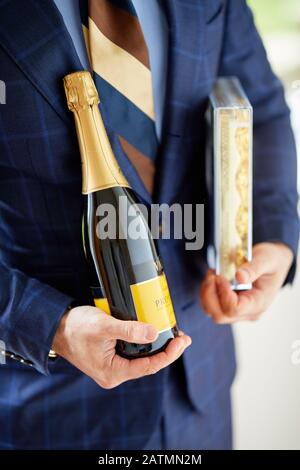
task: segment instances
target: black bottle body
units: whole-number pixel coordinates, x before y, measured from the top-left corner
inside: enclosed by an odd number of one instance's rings
[[[117,342],[117,353],[123,356],[131,358],[151,355],[165,349],[169,341],[177,336],[178,332],[172,305],[162,268],[147,222],[144,217],[138,209],[136,197],[130,188],[117,186],[93,192],[85,196],[84,233],[85,249],[91,275],[94,293],[99,287],[107,298],[111,315],[122,320],[138,320],[153,324],[160,332],[158,338],[151,344],[134,344],[121,341]],[[131,238],[130,227],[131,222],[139,226],[140,238]],[[148,297],[153,304],[153,319],[151,312],[143,313]]]

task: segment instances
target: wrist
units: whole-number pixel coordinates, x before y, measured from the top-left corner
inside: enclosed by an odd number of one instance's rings
[[[50,352],[49,353],[49,358],[55,358],[57,355],[64,356],[64,355],[66,351],[68,342],[67,343],[66,326],[67,318],[70,312],[71,308],[70,306],[65,312],[62,317],[55,334]]]
[[[294,258],[294,254],[289,246],[283,243],[279,242],[274,242],[274,245],[279,249],[280,263],[282,266],[286,266],[287,271],[289,270],[292,264]]]

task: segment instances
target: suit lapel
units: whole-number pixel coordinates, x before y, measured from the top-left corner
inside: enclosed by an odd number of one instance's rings
[[[0,2],[0,45],[17,65],[67,125],[74,129],[73,114],[67,109],[62,80],[66,74],[83,69],[70,36],[66,28],[63,20],[56,6],[52,0],[7,0]],[[135,170],[116,141],[113,134],[111,134],[112,143],[121,168],[132,186],[140,195],[142,199],[149,202],[150,196],[139,179]]]
[[[32,83],[67,124],[71,125],[71,117],[67,109],[63,92],[62,79],[65,74],[82,68],[69,34],[66,29],[62,18],[53,2],[48,0],[10,0],[0,3],[0,44]]]

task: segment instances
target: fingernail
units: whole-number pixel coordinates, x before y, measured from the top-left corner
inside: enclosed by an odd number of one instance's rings
[[[250,276],[249,272],[245,269],[243,268],[241,268],[240,267],[239,272],[243,274],[245,281],[246,282],[250,281]]]
[[[157,331],[154,327],[150,326],[149,326],[146,328],[145,335],[146,340],[154,340],[158,336],[158,332]]]

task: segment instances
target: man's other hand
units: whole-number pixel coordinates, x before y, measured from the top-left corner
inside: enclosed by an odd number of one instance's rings
[[[216,276],[213,271],[209,270],[200,288],[200,300],[205,311],[216,323],[223,324],[233,323],[238,321],[255,320],[269,307],[284,281],[291,266],[293,258],[292,252],[286,245],[279,243],[261,243],[254,246],[253,251],[253,260],[244,264],[236,273],[236,280],[241,283],[252,283],[253,287],[250,291],[233,292],[228,281],[224,276]]]

